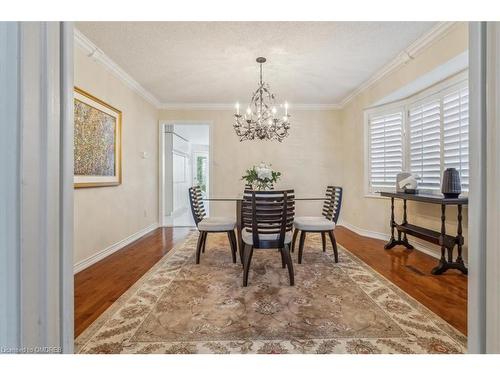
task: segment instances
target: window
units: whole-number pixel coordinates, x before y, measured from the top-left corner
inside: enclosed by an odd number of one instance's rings
[[[370,145],[369,144],[370,152],[369,158],[370,162],[370,185],[374,188],[389,188],[394,185],[396,174],[402,170],[403,164],[402,131],[403,119],[403,112],[400,111],[384,115],[374,116],[369,119]]]
[[[439,189],[441,178],[441,108],[439,99],[430,101],[410,108],[408,113],[409,137],[410,144],[409,148],[410,162],[408,166],[411,172],[420,176],[419,185],[421,189]]]
[[[468,96],[468,88],[464,87],[443,97],[443,149],[444,169],[452,167],[457,169],[460,173],[462,189],[468,192],[469,182],[469,127]]]
[[[406,100],[373,110],[367,111],[367,177],[368,193],[385,190],[394,190],[397,172],[410,171],[420,176],[419,189],[439,193],[443,171],[448,167],[456,168],[460,173],[463,191],[468,191],[469,180],[468,129],[468,93],[467,80],[456,83],[442,84],[439,89],[430,90]]]

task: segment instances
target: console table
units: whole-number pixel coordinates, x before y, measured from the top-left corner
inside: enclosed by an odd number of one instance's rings
[[[407,234],[441,246],[441,257],[439,263],[430,273],[438,276],[449,269],[457,269],[466,275],[468,271],[464,264],[462,256],[462,249],[464,242],[464,238],[462,234],[462,206],[468,204],[468,197],[450,198],[444,198],[443,196],[426,194],[411,194],[395,192],[380,192],[381,197],[382,196],[391,198],[391,217],[390,221],[391,231],[391,237],[389,241],[385,246],[385,249],[390,249],[397,245],[402,245],[409,249],[413,249],[413,247],[408,241]],[[407,200],[422,202],[441,205],[441,228],[440,232],[410,224],[407,220]],[[446,214],[446,205],[456,205],[458,210],[457,221],[458,219],[457,233],[455,236],[447,234],[445,226]],[[403,219],[401,224],[396,223],[394,211],[394,199],[403,199]],[[457,248],[457,258],[453,261],[453,251],[456,244]],[[395,230],[397,230],[397,240],[395,237]]]

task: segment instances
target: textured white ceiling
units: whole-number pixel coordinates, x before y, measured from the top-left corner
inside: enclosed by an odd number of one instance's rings
[[[77,22],[76,27],[162,103],[220,103],[247,102],[258,81],[258,65],[254,58],[264,56],[269,60],[264,66],[264,77],[280,102],[287,100],[292,103],[311,104],[331,104],[339,102],[433,26],[435,22]]]

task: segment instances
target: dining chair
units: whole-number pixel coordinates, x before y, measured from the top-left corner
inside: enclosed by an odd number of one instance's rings
[[[300,232],[300,236],[298,258],[298,263],[301,264],[306,233],[314,232],[321,233],[322,239],[322,244],[323,252],[326,252],[326,234],[328,233],[333,249],[335,261],[338,264],[338,253],[334,230],[340,213],[342,198],[342,187],[334,186],[328,186],[326,190],[326,198],[323,207],[322,216],[314,217],[296,217],[294,221],[294,230],[292,242],[292,252],[294,252],[295,244],[298,233]]]
[[[234,230],[236,226],[236,222],[233,218],[223,217],[207,217],[204,206],[202,192],[199,186],[189,187],[189,195],[192,214],[198,230],[200,234],[199,234],[196,251],[196,264],[200,263],[201,252],[205,253],[206,240],[208,233],[220,233],[225,232],[227,233],[232,255],[232,259],[233,263],[236,263],[236,238]]]
[[[244,262],[243,285],[245,288],[248,284],[248,279],[249,271],[254,249],[279,249],[281,254],[282,268],[288,268],[290,286],[294,286],[294,273],[292,260],[290,254],[290,244],[291,240],[295,207],[294,196],[294,190],[281,190],[263,191],[245,190],[242,205],[242,217],[243,223],[242,238],[244,245]]]

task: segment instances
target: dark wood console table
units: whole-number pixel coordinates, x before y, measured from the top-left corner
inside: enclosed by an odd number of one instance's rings
[[[464,238],[462,234],[462,206],[468,204],[468,197],[450,198],[445,198],[439,195],[423,194],[413,194],[389,192],[380,192],[380,196],[391,197],[391,217],[390,221],[391,231],[391,237],[389,241],[385,246],[385,249],[390,249],[397,245],[402,245],[409,249],[413,249],[413,247],[408,241],[407,234],[441,246],[441,257],[439,263],[430,273],[438,276],[449,269],[457,269],[466,275],[468,271],[464,264],[462,256],[462,249],[464,242]],[[407,220],[407,200],[422,202],[441,205],[441,228],[440,232],[410,224]],[[457,221],[458,219],[457,234],[453,236],[446,233],[445,223],[446,217],[445,213],[447,205],[456,205],[458,209]],[[394,198],[403,199],[403,220],[401,224],[396,223],[394,212]],[[453,251],[456,244],[457,248],[457,257],[455,261],[453,259]],[[398,238],[395,238],[395,229],[397,230]],[[448,258],[446,258],[446,250]]]

